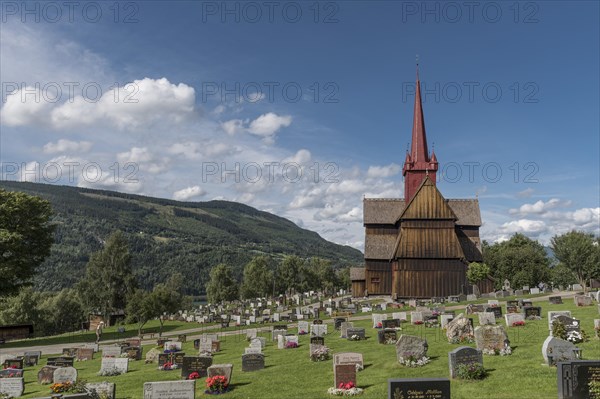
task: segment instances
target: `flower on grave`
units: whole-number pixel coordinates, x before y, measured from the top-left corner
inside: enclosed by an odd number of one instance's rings
[[[354,382],[351,381],[346,383],[342,382],[338,385],[338,389],[342,389],[347,390],[354,388],[355,386]]]
[[[360,335],[354,334],[348,338],[350,340],[357,341],[361,339]]]
[[[69,382],[66,382],[62,383],[55,383],[50,386],[50,390],[54,393],[59,393],[68,392],[71,387],[72,384]]]
[[[405,352],[398,360],[400,364],[401,364],[408,367],[421,367],[425,365],[430,362],[430,358],[424,356],[420,358],[417,358],[416,355],[411,352]]]
[[[424,324],[426,328],[434,328],[439,327],[439,324],[437,319],[430,319],[432,320],[427,320]],[[418,322],[418,321],[414,323],[417,324],[423,324],[423,322]]]
[[[472,380],[482,379],[486,377],[487,373],[483,366],[478,363],[470,363],[468,364],[462,364],[458,365],[457,370],[457,377],[461,379],[465,379]]]
[[[382,322],[378,322],[376,326],[376,328],[382,328]]]
[[[364,368],[363,364],[357,363],[355,365],[356,372],[362,371]]]
[[[189,374],[187,379],[190,380],[194,380],[200,378],[200,374],[197,372],[193,372]]]
[[[285,347],[285,349],[289,349],[298,348],[298,343],[289,341],[291,342],[286,342]]]
[[[566,340],[571,342],[574,343],[579,343],[584,341],[583,335],[580,332],[576,331],[571,331],[567,333],[567,335]]]
[[[229,384],[226,376],[220,375],[216,375],[218,376],[208,377],[205,382],[205,385],[207,389],[207,392],[212,393],[222,393],[227,391]]]
[[[301,335],[306,335],[307,333],[306,331],[302,329],[303,330],[300,330],[298,334]]]
[[[414,321],[413,324],[416,325],[420,325],[424,324],[424,322],[420,320],[416,320],[418,321]]]
[[[525,321],[516,321],[512,323],[513,328],[514,327],[523,326],[525,325]]]
[[[329,353],[330,351],[328,347],[324,346],[322,347],[317,349],[311,352],[310,357],[312,362],[313,361],[317,361],[315,362],[321,361],[325,361],[329,359]]]
[[[159,365],[159,370],[167,371],[176,368],[174,364],[171,362],[167,362],[160,366]]]
[[[361,388],[355,387],[348,389],[341,389],[333,387],[328,389],[328,394],[336,396],[353,396],[361,394],[364,390]]]
[[[541,320],[541,317],[536,315],[531,315],[526,317],[526,320]]]

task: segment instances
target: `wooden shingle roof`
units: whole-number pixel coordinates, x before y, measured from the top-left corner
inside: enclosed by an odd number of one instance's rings
[[[397,238],[397,234],[389,234],[381,235],[367,234],[365,238],[365,246],[364,255],[365,259],[388,259],[394,248]]]
[[[350,268],[350,280],[353,281],[358,281],[365,280],[365,268],[363,267],[354,267]]]
[[[394,225],[399,219],[405,208],[405,203],[404,199],[365,198],[363,202],[364,225],[381,224]],[[481,226],[481,217],[478,199],[449,199],[446,201],[458,219],[455,223],[460,226]]]

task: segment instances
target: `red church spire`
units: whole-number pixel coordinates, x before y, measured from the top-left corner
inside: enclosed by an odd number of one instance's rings
[[[407,155],[403,170],[405,194],[405,202],[410,201],[427,174],[435,185],[436,179],[436,173],[438,169],[438,163],[434,153],[429,157],[422,105],[419,72],[417,63],[416,90],[415,97],[412,134],[411,153]]]

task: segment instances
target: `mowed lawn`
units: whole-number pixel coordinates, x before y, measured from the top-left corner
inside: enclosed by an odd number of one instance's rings
[[[600,318],[597,305],[576,308],[572,303],[552,305],[545,301],[534,304],[542,307],[543,319],[539,321],[527,321],[526,326],[507,328],[513,351],[513,355],[505,357],[484,355],[484,365],[490,375],[483,381],[467,381],[453,380],[451,384],[452,398],[557,398],[556,368],[544,367],[541,347],[548,334],[546,314],[550,310],[571,310],[573,317],[582,320],[582,327],[590,336],[590,341],[577,345],[583,349],[583,359],[600,359],[600,340],[594,337],[593,318]],[[241,356],[248,345],[243,335],[222,337],[221,351],[214,356],[214,364],[230,363],[234,365],[232,380],[233,390],[225,394],[224,398],[328,398],[327,389],[333,385],[333,369],[332,360],[314,363],[309,360],[309,335],[300,336],[300,348],[278,350],[276,343],[268,340],[265,350],[265,369],[253,372],[241,372]],[[334,352],[361,352],[364,358],[365,369],[357,374],[358,386],[364,389],[362,398],[387,398],[387,379],[392,378],[411,378],[415,377],[448,378],[448,352],[459,346],[448,343],[443,330],[403,324],[403,330],[399,334],[417,335],[428,339],[430,363],[420,368],[405,368],[396,361],[395,345],[377,344],[377,330],[372,328],[371,320],[354,321],[355,326],[366,328],[368,339],[364,341],[350,341],[339,338],[339,333],[329,325],[325,343]],[[143,382],[180,379],[180,370],[168,371],[159,371],[156,364],[144,364],[144,360],[130,362],[130,371],[124,375],[113,377],[101,377],[96,374],[99,370],[101,361],[98,353],[93,361],[75,362],[80,378],[89,382],[108,381],[117,383],[117,398],[141,398]],[[49,386],[37,384],[37,373],[48,357],[44,355],[40,366],[26,368],[25,377],[26,382],[24,399],[50,395]],[[196,381],[196,397],[215,397],[204,393],[204,378]],[[191,341],[182,346],[187,355],[197,354]],[[144,355],[153,346],[144,346]],[[499,319],[498,323],[504,325],[504,321]],[[288,331],[295,333],[295,328]],[[268,336],[264,333],[258,336]]]

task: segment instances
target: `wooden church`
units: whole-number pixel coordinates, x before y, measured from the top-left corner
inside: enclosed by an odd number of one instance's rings
[[[466,277],[468,263],[482,260],[479,230],[481,223],[478,199],[445,199],[436,186],[437,158],[433,151],[429,155],[421,99],[420,81],[417,73],[411,151],[407,153],[403,168],[404,184],[404,199],[365,198],[363,202],[365,235],[365,268],[355,268],[351,270],[353,296],[376,295],[391,295],[394,299],[443,297],[469,293],[470,287]]]

